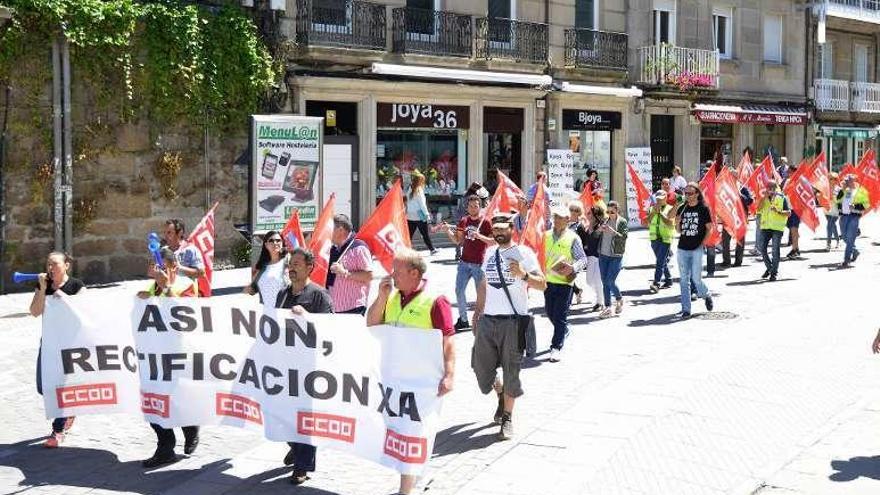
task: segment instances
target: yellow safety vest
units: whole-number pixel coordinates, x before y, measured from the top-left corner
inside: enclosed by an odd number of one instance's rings
[[[759,212],[761,216],[760,228],[764,230],[784,231],[786,227],[787,219],[786,215],[775,212],[771,210],[771,204],[778,210],[783,210],[785,200],[784,195],[778,192],[773,192],[771,196],[763,200]]]
[[[401,297],[400,292],[396,290],[386,303],[385,312],[385,323],[395,326],[416,328],[421,329],[433,329],[434,327],[431,316],[431,310],[437,297],[423,291],[418,294],[404,307],[401,306]]]
[[[170,293],[167,297],[180,297],[187,290],[191,288],[193,292],[193,295],[188,297],[199,297],[197,281],[191,279],[185,276],[177,275],[174,282],[170,288]],[[157,292],[158,286],[154,281],[148,291],[151,296],[164,296],[164,294]]]
[[[674,228],[674,224],[668,224],[662,220],[667,216],[669,211],[672,207],[671,205],[667,205],[662,208],[660,214],[652,210],[649,214],[649,237],[651,241],[657,240],[658,236],[663,243],[671,244]]]
[[[545,233],[545,255],[546,259],[545,264],[546,282],[563,285],[573,285],[573,280],[569,281],[564,277],[556,273],[551,267],[560,261],[564,261],[571,264],[574,260],[571,254],[572,245],[578,237],[572,231],[567,229],[555,242],[552,230]]]

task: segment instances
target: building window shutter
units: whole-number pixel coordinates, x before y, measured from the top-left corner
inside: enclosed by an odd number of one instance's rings
[[[764,60],[768,62],[782,63],[782,33],[783,29],[781,17],[776,15],[765,15],[764,20]]]
[[[595,4],[594,0],[577,0],[575,7],[576,8],[575,15],[575,27],[583,29],[596,29],[595,22]]]

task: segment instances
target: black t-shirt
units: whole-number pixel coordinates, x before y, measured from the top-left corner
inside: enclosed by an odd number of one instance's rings
[[[79,291],[85,287],[84,283],[80,280],[76,278],[69,277],[67,281],[59,288],[64,293],[68,295],[76,295]],[[56,291],[52,286],[51,282],[47,281],[46,295],[53,295]]]
[[[712,221],[709,209],[703,205],[690,206],[686,203],[678,208],[677,215],[681,217],[680,224],[681,229],[679,239],[678,248],[684,250],[694,250],[700,248],[705,237],[706,233],[706,224]]]
[[[297,294],[293,294],[289,286],[278,294],[275,306],[277,308],[292,308],[297,305],[302,306],[308,313],[333,313],[331,300],[328,291],[313,283],[307,283],[302,291]]]

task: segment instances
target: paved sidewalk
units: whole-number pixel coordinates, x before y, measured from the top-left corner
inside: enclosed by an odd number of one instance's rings
[[[479,394],[469,364],[472,334],[458,334],[456,388],[447,400],[431,463],[418,488],[433,494],[837,494],[880,494],[880,434],[875,426],[880,419],[880,357],[871,356],[869,346],[878,325],[876,294],[878,252],[870,240],[880,237],[880,217],[867,218],[859,244],[863,253],[853,270],[829,269],[842,259],[842,251],[819,252],[825,242],[805,233],[802,248],[805,259],[782,263],[779,283],[756,282],[764,268],[751,257],[743,267],[722,271],[706,282],[715,294],[716,312],[678,323],[671,316],[679,310],[677,286],[654,295],[646,289],[654,267],[645,232],[632,233],[620,282],[627,303],[621,317],[601,321],[583,305],[573,308],[571,333],[561,363],[550,364],[543,354],[523,372],[525,393],[514,413],[516,440],[499,443],[492,420],[494,399]],[[0,411],[0,471],[0,493],[115,493],[166,494],[275,493],[283,490],[306,494],[387,494],[396,491],[397,475],[386,469],[328,449],[318,452],[318,471],[304,487],[290,487],[280,462],[286,447],[231,427],[206,427],[198,454],[173,465],[144,474],[138,461],[152,454],[154,437],[148,426],[135,416],[81,416],[64,448],[51,452],[37,445],[49,429],[32,381],[39,336],[38,320],[25,316],[30,294],[0,296],[0,399],[6,405]],[[448,248],[432,259],[429,275],[436,287],[454,287],[455,263]],[[220,286],[242,285],[246,271],[218,272]],[[545,318],[538,318],[539,348],[546,349],[552,331]],[[141,282],[128,282],[104,291],[131,290]],[[543,296],[533,293],[532,306],[543,307]],[[702,312],[703,302],[694,303],[695,314]]]

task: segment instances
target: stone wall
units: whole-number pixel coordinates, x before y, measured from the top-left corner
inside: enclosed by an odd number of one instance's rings
[[[242,130],[234,135],[209,134],[207,155],[205,151],[205,132],[203,127],[175,128],[160,127],[146,120],[123,124],[112,112],[101,112],[83,87],[76,86],[73,92],[74,158],[74,239],[73,244],[74,274],[89,283],[111,282],[144,275],[149,258],[146,248],[146,235],[151,231],[161,232],[166,218],[182,218],[188,229],[194,227],[214,201],[220,202],[215,219],[216,232],[215,265],[230,265],[232,248],[244,241],[232,225],[247,222],[247,167],[233,164],[247,147],[246,133]],[[50,173],[52,160],[52,108],[49,96],[51,86],[36,97],[14,90],[12,95],[6,172],[7,266],[9,271],[36,271],[42,268],[46,254],[54,248],[52,177]],[[177,194],[172,197],[157,175],[156,162],[165,152],[180,153],[182,165],[177,179],[171,182]],[[7,288],[11,291],[22,288],[8,283]]]

